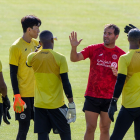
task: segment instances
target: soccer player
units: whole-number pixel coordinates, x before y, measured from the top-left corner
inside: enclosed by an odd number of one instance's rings
[[[32,15],[27,15],[21,19],[21,22],[23,30],[23,36],[19,38],[14,42],[10,48],[9,57],[10,71],[11,81],[13,89],[14,95],[14,104],[15,118],[19,123],[19,127],[17,136],[16,140],[26,140],[26,136],[28,132],[30,124],[30,119],[34,119],[34,113],[33,109],[34,99],[34,78],[33,69],[29,67],[26,66],[26,63],[27,55],[31,52],[35,51],[36,47],[40,44],[39,43],[36,39],[38,37],[39,31],[40,33],[39,28],[41,24],[41,20],[37,17]],[[24,109],[24,105],[25,107],[27,109]]]
[[[8,110],[10,109],[10,103],[9,99],[7,95],[7,87],[4,81],[3,75],[2,72],[2,64],[0,60],[0,126],[1,124],[2,117],[3,115],[3,120],[6,124],[10,124],[10,123],[7,119],[7,118],[10,119],[11,118]]]
[[[35,52],[29,54],[27,60],[27,65],[32,67],[34,71],[35,79],[35,104],[34,102],[35,110],[35,125],[34,132],[39,134],[38,135],[38,140],[47,140],[48,135],[50,132],[51,128],[53,128],[53,132],[57,134],[58,133],[60,134],[61,140],[71,140],[71,134],[70,127],[69,123],[74,122],[75,122],[76,118],[76,115],[75,104],[73,101],[73,96],[70,82],[69,81],[67,71],[68,73],[68,68],[67,63],[65,57],[61,54],[54,51],[53,48],[54,44],[53,35],[50,31],[46,30],[40,33],[40,44],[43,48],[41,51]],[[69,102],[68,106],[70,107],[68,109],[64,102],[63,89],[64,89],[67,98]]]
[[[140,62],[140,30],[138,29],[131,29],[128,34],[129,48],[130,49],[128,53],[124,55],[123,55],[119,58],[118,67],[118,74],[117,81],[115,87],[113,96],[109,109],[108,113],[111,120],[114,121],[114,114],[117,109],[117,101],[119,97],[121,94],[122,92],[122,106],[118,115],[115,125],[113,133],[111,136],[110,140],[122,140],[125,134],[132,124],[134,122],[135,139],[138,140],[140,140]]]
[[[116,25],[112,24],[109,24],[105,26],[104,30],[103,39],[104,43],[100,44],[90,45],[85,48],[80,52],[77,52],[77,47],[80,43],[82,40],[81,38],[78,42],[77,37],[77,33],[73,31],[69,37],[72,48],[71,51],[71,56],[70,54],[71,61],[75,62],[89,58],[90,60],[90,70],[87,88],[85,94],[85,101],[83,109],[84,113],[85,111],[86,126],[86,130],[84,138],[84,140],[93,140],[94,138],[94,134],[97,124],[97,120],[100,115],[100,140],[109,140],[109,130],[111,121],[108,116],[108,109],[113,93],[116,80],[118,63],[118,60],[121,55],[125,53],[125,52],[116,46],[115,47],[115,42],[119,35],[120,30],[119,29]]]

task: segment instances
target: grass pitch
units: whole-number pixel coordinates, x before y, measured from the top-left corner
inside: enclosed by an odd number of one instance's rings
[[[126,35],[123,31],[124,25],[131,23],[140,28],[139,24],[140,18],[139,10],[140,0],[105,0],[107,1],[101,0],[96,1],[94,0],[51,0],[38,0],[0,0],[0,13],[1,17],[0,26],[0,60],[2,61],[4,78],[8,88],[8,95],[11,101],[11,107],[10,111],[12,118],[11,123],[9,126],[2,122],[2,126],[0,128],[0,140],[15,140],[16,138],[18,127],[18,123],[14,119],[14,112],[12,107],[13,103],[12,99],[13,97],[12,89],[10,79],[8,59],[9,59],[9,48],[11,45],[17,38],[22,36],[22,30],[21,26],[20,21],[22,17],[29,14],[33,14],[37,16],[42,20],[42,24],[39,31],[46,30],[50,30],[59,39],[55,43],[54,50],[60,52],[66,56],[69,68],[69,76],[73,91],[74,96],[74,100],[76,104],[77,118],[76,122],[71,124],[72,140],[81,140],[83,139],[86,127],[84,115],[82,111],[84,100],[84,94],[86,87],[88,78],[89,68],[89,59],[76,63],[70,62],[70,49],[69,36],[72,31],[77,31],[79,39],[83,37],[83,40],[78,48],[78,51],[82,50],[85,46],[92,44],[102,43],[104,25],[109,23],[113,23],[119,26],[121,30],[120,35],[116,43],[119,47],[128,52],[128,43]],[[37,140],[37,135],[33,133],[33,121],[31,121],[30,129],[28,133],[27,140]],[[134,130],[133,125],[128,131],[123,140],[134,140]],[[60,140],[59,135],[54,135],[51,131],[50,138],[52,140]],[[95,140],[98,140],[100,135],[99,127],[97,127],[95,135]],[[110,135],[112,132],[114,127],[114,123],[111,124]],[[121,99],[119,98],[118,107],[119,109],[121,105]],[[118,111],[115,114],[115,118],[117,117]]]

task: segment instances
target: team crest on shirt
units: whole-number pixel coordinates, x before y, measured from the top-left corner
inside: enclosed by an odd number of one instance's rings
[[[23,113],[21,113],[20,116],[21,119],[25,119],[26,117],[27,116]]]
[[[112,66],[116,68],[117,68],[117,63],[116,62],[112,62],[111,65]]]
[[[34,51],[37,47],[38,46],[34,46]]]
[[[115,61],[117,59],[117,55],[115,54],[113,54],[112,57]]]

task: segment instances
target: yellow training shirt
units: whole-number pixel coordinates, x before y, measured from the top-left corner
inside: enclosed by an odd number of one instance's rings
[[[56,52],[51,49],[42,49],[41,51],[32,53],[29,54],[27,60],[27,65],[32,67],[34,71],[35,79],[35,93],[34,106],[39,108],[43,108],[52,109],[61,107],[64,103],[63,88],[61,80],[60,74],[68,72],[68,68],[66,60],[64,56],[63,55]]]
[[[0,103],[3,103],[2,98],[2,94],[0,92]],[[0,60],[0,72],[2,72],[2,64]]]
[[[123,55],[119,58],[118,67],[118,74],[122,74],[126,75],[126,78],[122,93],[122,105],[126,108],[133,108],[140,107],[140,49],[135,49],[137,50],[130,50],[127,54]]]
[[[18,66],[18,71],[17,75],[18,83],[19,90],[21,97],[34,97],[34,73],[32,68],[31,67],[27,67],[26,64],[27,57],[29,53],[34,52],[39,43],[38,42],[37,40],[33,39],[32,39],[30,43],[27,43],[27,42],[22,39],[24,38],[20,38],[16,40],[10,48],[9,57],[9,64],[15,65]]]

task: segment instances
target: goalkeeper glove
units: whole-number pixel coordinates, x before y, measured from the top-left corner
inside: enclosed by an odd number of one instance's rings
[[[3,104],[3,120],[6,124],[10,124],[11,123],[7,120],[12,118],[11,117],[7,107]],[[8,118],[8,119],[7,119],[7,118]]]
[[[16,113],[20,113],[24,111],[24,108],[26,108],[26,104],[25,103],[21,98],[20,94],[15,94],[14,97],[15,97],[14,101],[14,105],[13,106],[14,110]]]
[[[113,123],[114,121],[114,114],[117,110],[117,100],[113,98],[112,98],[108,111],[109,118],[110,118]]]
[[[4,97],[2,95],[3,102],[3,106],[5,106],[9,111],[10,107],[10,101],[7,95]]]
[[[70,124],[71,122],[75,122],[76,118],[76,114],[75,103],[73,102],[71,103],[69,103],[68,106],[69,107],[66,115],[66,119],[68,120],[67,123]]]
[[[131,29],[138,28],[134,26],[135,25],[129,24],[129,26],[126,25],[124,29],[124,32],[128,34],[128,33]]]

